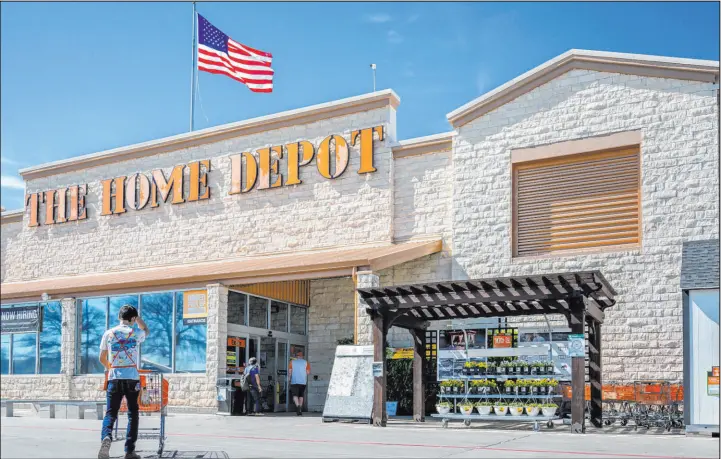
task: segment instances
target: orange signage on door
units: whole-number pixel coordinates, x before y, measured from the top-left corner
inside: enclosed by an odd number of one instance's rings
[[[228,337],[227,340],[227,346],[236,347],[234,346],[241,347],[246,347],[246,340],[242,338],[232,337]]]
[[[712,367],[712,376],[717,377],[721,376],[720,375],[719,368],[721,367],[717,366],[713,366],[715,367]]]
[[[512,347],[512,336],[507,334],[497,334],[493,336],[493,348],[508,348]]]

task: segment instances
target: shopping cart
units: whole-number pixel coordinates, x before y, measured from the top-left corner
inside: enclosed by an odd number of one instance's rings
[[[669,431],[673,428],[683,426],[682,413],[679,408],[679,396],[682,396],[682,390],[678,389],[677,385],[673,385],[668,381],[636,381],[634,384],[635,391],[636,409],[634,410],[635,424],[640,427],[661,427]]]
[[[157,439],[159,443],[157,452],[160,457],[163,451],[166,438],[165,433],[165,421],[168,398],[168,390],[169,386],[167,380],[163,379],[162,373],[145,370],[139,370],[140,378],[141,391],[138,402],[140,415],[150,417],[159,417],[158,427],[147,427],[143,426],[144,422],[140,423],[138,431],[138,440],[152,440]],[[119,429],[119,422],[116,422],[113,441],[124,441],[126,438],[126,429]],[[127,405],[124,398],[119,412],[127,412]],[[159,416],[151,416],[156,413]]]

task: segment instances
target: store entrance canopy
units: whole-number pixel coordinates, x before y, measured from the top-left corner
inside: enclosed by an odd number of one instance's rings
[[[53,296],[108,292],[152,287],[185,286],[214,282],[221,282],[227,285],[236,285],[302,279],[314,279],[350,276],[355,268],[364,267],[376,271],[441,251],[441,239],[435,239],[374,246],[357,246],[275,255],[226,259],[194,263],[177,263],[170,265],[120,271],[47,278],[18,282],[5,282],[0,285],[0,296],[1,300],[39,298],[43,292]]]
[[[385,350],[387,330],[392,326],[410,329],[415,341],[414,364],[414,419],[423,421],[424,391],[422,378],[425,361],[425,329],[430,321],[495,317],[527,316],[545,314],[561,314],[566,317],[574,334],[589,333],[587,338],[589,361],[588,370],[591,387],[591,419],[594,425],[601,426],[601,325],[604,321],[604,310],[614,305],[616,293],[599,271],[529,276],[521,276],[420,284],[379,288],[358,289],[359,294],[373,320],[373,339],[376,352],[375,359],[385,364]],[[576,432],[584,432],[584,409],[585,357],[572,357],[572,429]],[[374,425],[385,425],[387,417],[385,411],[385,376],[376,377]]]

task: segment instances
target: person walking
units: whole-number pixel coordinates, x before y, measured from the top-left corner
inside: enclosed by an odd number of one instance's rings
[[[106,331],[100,342],[100,361],[106,369],[107,389],[106,411],[101,429],[101,447],[98,455],[98,459],[108,459],[112,440],[112,433],[123,398],[125,398],[128,410],[128,421],[125,446],[125,459],[141,459],[135,452],[135,444],[137,440],[139,423],[139,413],[138,398],[140,391],[140,379],[138,371],[138,353],[140,343],[144,342],[150,333],[147,326],[139,316],[136,308],[130,305],[125,305],[120,308],[118,317],[120,321],[119,325]],[[136,323],[139,328],[139,332],[133,328]]]
[[[248,382],[249,390],[247,416],[252,414],[257,416],[262,415],[260,407],[261,397],[263,391],[262,386],[260,381],[259,370],[256,357],[251,357],[248,362],[248,366],[245,367],[244,373]],[[251,412],[251,406],[253,407]]]
[[[292,360],[289,364],[288,376],[291,387],[291,391],[296,408],[297,416],[302,416],[302,410],[304,399],[304,395],[307,383],[308,376],[310,373],[310,364],[304,359],[302,350],[298,350],[296,353],[296,358]]]

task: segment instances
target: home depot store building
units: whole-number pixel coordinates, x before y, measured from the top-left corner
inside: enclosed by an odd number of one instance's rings
[[[216,379],[234,371],[248,356],[259,356],[267,376],[283,382],[289,353],[295,348],[304,350],[312,368],[307,405],[314,411],[323,407],[337,341],[347,338],[370,344],[371,326],[365,310],[358,306],[355,287],[599,269],[618,292],[617,305],[607,312],[604,330],[604,376],[611,380],[684,378],[683,292],[680,282],[683,243],[718,239],[718,62],[571,50],[448,114],[453,132],[399,141],[396,135],[397,94],[387,90],[21,170],[27,189],[26,209],[2,215],[2,307],[41,305],[41,332],[2,334],[3,398],[101,399],[97,341],[123,303],[137,304],[154,332],[154,341],[142,350],[142,366],[165,372],[171,384],[170,405],[213,410],[216,405]],[[407,337],[398,331],[391,340],[403,347]]]

